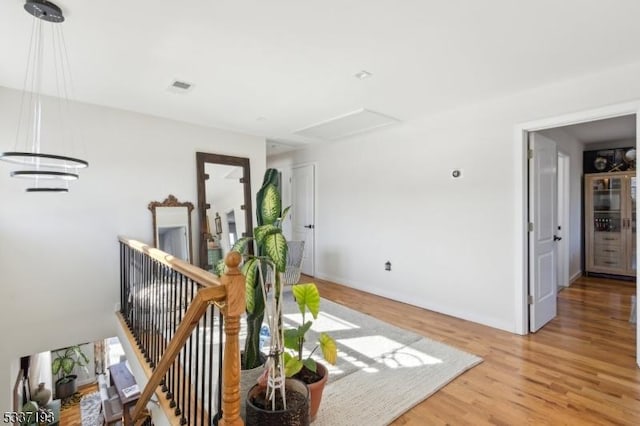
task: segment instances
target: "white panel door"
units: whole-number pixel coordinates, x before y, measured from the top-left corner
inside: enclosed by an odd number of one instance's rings
[[[315,272],[314,258],[315,240],[315,165],[306,165],[293,168],[291,179],[292,196],[291,205],[292,240],[297,241],[301,240],[305,241],[302,265],[301,269],[303,273],[310,276],[314,276]]]
[[[539,134],[529,133],[529,148],[532,152],[532,157],[529,161],[529,221],[533,227],[529,234],[529,248],[530,252],[529,273],[529,292],[530,298],[529,315],[530,331],[535,332],[556,316],[557,304],[556,296],[557,290],[556,242],[557,216],[557,150],[555,142]]]

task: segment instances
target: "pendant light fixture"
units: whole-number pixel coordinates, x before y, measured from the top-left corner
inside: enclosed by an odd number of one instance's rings
[[[27,0],[23,8],[34,17],[33,22],[17,129],[14,150],[0,153],[0,160],[22,166],[19,170],[15,170],[10,173],[11,177],[31,180],[32,185],[25,190],[29,192],[68,192],[70,181],[78,179],[78,169],[88,167],[88,162],[59,151],[75,149],[75,141],[69,96],[72,86],[68,56],[61,24],[65,19],[61,9],[53,3],[45,0]],[[56,98],[45,99],[42,93],[44,76],[55,80]],[[53,153],[56,146],[59,153]],[[45,65],[45,60],[52,62]],[[43,147],[48,153],[42,152]],[[49,37],[49,43],[44,42]]]

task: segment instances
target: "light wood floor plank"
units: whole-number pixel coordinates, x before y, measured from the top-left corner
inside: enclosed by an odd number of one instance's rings
[[[520,336],[422,309],[319,279],[303,277],[303,281],[315,281],[322,296],[400,327],[483,357],[484,362],[461,376],[396,420],[393,425],[438,425],[442,424],[503,425],[526,424],[640,424],[640,371],[636,364],[635,325],[629,323],[631,295],[635,294],[635,283],[593,278],[581,278],[558,295],[558,316],[537,333],[527,336]]]

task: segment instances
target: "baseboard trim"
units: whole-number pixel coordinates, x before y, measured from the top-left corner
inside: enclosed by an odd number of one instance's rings
[[[575,281],[582,277],[583,273],[582,270],[580,270],[570,277],[569,281],[569,285],[573,284]]]

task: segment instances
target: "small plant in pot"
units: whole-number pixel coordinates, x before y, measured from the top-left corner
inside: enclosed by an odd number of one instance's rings
[[[320,307],[320,296],[317,287],[313,282],[305,284],[297,284],[292,287],[292,292],[302,316],[301,324],[297,328],[284,330],[284,346],[291,351],[285,353],[285,373],[287,377],[292,377],[300,380],[308,385],[310,390],[311,404],[310,418],[314,421],[318,411],[324,387],[328,379],[328,371],[325,366],[311,358],[314,352],[319,348],[325,360],[334,366],[337,359],[337,347],[335,342],[327,333],[320,333],[318,343],[305,359],[303,356],[303,346],[306,340],[306,335],[314,322],[306,318],[307,311],[312,314],[313,319],[317,319]]]
[[[56,398],[63,399],[73,395],[77,392],[76,380],[77,376],[72,374],[76,367],[83,369],[88,375],[88,370],[86,367],[89,363],[89,359],[79,346],[75,345],[70,347],[60,349],[53,351],[52,374],[59,376],[55,383],[56,393]]]

